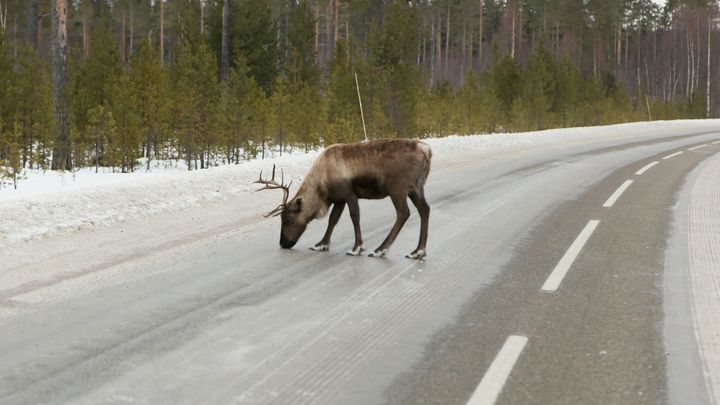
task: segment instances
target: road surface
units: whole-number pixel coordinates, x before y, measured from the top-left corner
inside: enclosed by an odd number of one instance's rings
[[[495,155],[470,156],[452,161],[435,158],[426,190],[432,208],[428,258],[420,263],[403,258],[416,245],[419,222],[415,211],[385,259],[345,256],[352,243],[352,227],[346,213],[335,231],[330,252],[318,253],[307,249],[321,238],[326,220],[314,222],[293,250],[278,249],[279,224],[246,210],[253,202],[209,207],[24,243],[0,269],[0,403],[281,404],[317,404],[712,403],[720,398],[720,345],[717,328],[720,257],[720,141],[720,127],[579,140],[567,143],[520,146]],[[374,248],[386,235],[395,214],[389,200],[361,202],[365,248]]]

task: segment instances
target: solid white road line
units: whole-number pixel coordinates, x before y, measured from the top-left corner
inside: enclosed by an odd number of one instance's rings
[[[720,140],[716,140],[716,141],[711,142],[711,144],[716,144],[720,143]]]
[[[575,240],[558,263],[550,275],[541,288],[542,290],[549,291],[556,291],[569,269],[592,234],[598,225],[600,221],[591,219]]]
[[[529,338],[523,336],[511,335],[507,339],[486,373],[468,401],[466,405],[490,405],[494,404],[502,390],[515,364],[523,350]]]
[[[603,207],[612,207],[614,204],[618,199],[624,192],[633,182],[633,180],[626,180],[608,199],[603,205]]]
[[[684,151],[679,151],[672,154],[666,156],[661,159],[669,159],[678,155],[682,154],[683,152]]]
[[[689,148],[688,147],[688,151],[691,151],[706,147],[709,145],[707,144],[703,144],[701,145]]]
[[[634,173],[637,175],[641,175],[645,173],[648,170],[659,163],[658,161],[653,161],[653,162],[645,166],[636,172]]]

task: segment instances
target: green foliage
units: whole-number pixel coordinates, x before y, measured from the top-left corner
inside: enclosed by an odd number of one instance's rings
[[[108,145],[117,137],[117,129],[111,112],[105,107],[101,105],[97,105],[88,111],[88,116],[87,129],[94,139],[92,145],[87,145],[89,149],[79,156],[86,156],[90,164],[94,164],[97,172],[99,165],[115,167],[120,159],[118,157]]]
[[[170,93],[168,72],[157,63],[159,59],[159,53],[153,46],[151,41],[143,40],[138,51],[133,57],[132,64],[132,84],[136,93],[135,98],[138,106],[137,111],[143,147],[148,168],[152,159],[162,157],[163,146],[167,144],[169,135],[170,117]]]
[[[355,74],[359,67],[355,65],[351,59],[339,57],[333,60],[330,66],[330,72],[325,93],[327,121],[324,133],[324,143],[329,144],[350,142],[364,139],[355,79]],[[335,51],[335,55],[343,55],[346,47],[340,42]],[[367,92],[368,88],[364,86],[367,80],[363,80],[361,91],[366,96],[365,100],[367,106]],[[362,74],[361,79],[367,79],[367,75]]]
[[[278,57],[276,45],[277,37],[277,23],[273,15],[269,2],[253,0],[229,0],[230,11],[229,18],[229,57],[232,68],[239,55],[243,56],[250,71],[250,75],[266,93],[271,92],[275,83],[278,72]],[[218,1],[215,6],[211,8],[208,22],[210,42],[217,59],[219,62],[221,51],[222,15],[222,1]]]
[[[288,35],[290,57],[287,65],[284,70],[292,83],[303,82],[315,87],[319,84],[320,72],[315,63],[316,57],[314,48],[315,34],[315,20],[307,0],[302,0],[290,13],[290,24]]]
[[[554,61],[541,45],[534,52],[524,76],[523,86],[520,95],[512,104],[513,127],[518,130],[545,129],[553,125],[553,113],[558,111],[559,100],[557,96],[558,79],[556,66]]]
[[[216,127],[213,120],[218,116],[216,110],[220,96],[220,85],[218,80],[217,63],[204,40],[194,44],[190,41],[184,41],[179,47],[177,59],[172,72],[173,85],[172,94],[173,101],[172,110],[172,126],[177,142],[177,146],[185,156],[189,169],[207,167],[208,159],[208,153],[217,146],[218,140],[217,134],[212,130]]]
[[[684,49],[673,54],[671,79],[660,63],[641,66],[640,78],[636,77],[639,60],[648,63],[652,43],[652,58],[664,59],[668,43],[682,47],[686,32],[702,35],[698,48],[701,65],[694,78],[704,78],[703,20],[693,17],[707,12],[705,1],[672,1],[663,16],[650,0],[535,0],[484,2],[483,50],[492,47],[479,63],[467,64],[460,49],[470,36],[477,40],[477,1],[343,0],[336,16],[329,1],[291,0],[229,0],[230,75],[225,84],[218,80],[222,25],[222,0],[206,1],[205,29],[202,33],[199,0],[164,2],[164,58],[161,66],[158,41],[160,2],[134,2],[129,20],[129,1],[80,1],[72,3],[80,13],[70,13],[70,44],[78,47],[84,37],[80,30],[89,21],[89,55],[74,48],[70,50],[68,95],[74,164],[107,166],[124,171],[136,170],[138,159],[145,157],[149,169],[152,159],[184,158],[190,169],[207,167],[219,160],[232,163],[287,148],[308,148],[364,139],[354,75],[358,75],[368,137],[419,137],[606,124],[648,119],[648,107],[654,119],[704,118],[706,98],[699,86],[687,84]],[[0,29],[0,164],[6,174],[27,167],[46,167],[53,149],[54,122],[50,66],[44,47],[40,55]],[[513,58],[508,53],[507,8],[520,4],[519,44]],[[673,101],[654,100],[642,92],[659,93],[661,87]],[[21,2],[14,1],[12,13],[22,21]],[[434,85],[430,87],[429,62],[436,63]],[[442,43],[430,36],[432,20]],[[684,34],[669,39],[668,33],[677,29]],[[127,21],[136,24],[131,36]],[[439,45],[442,58],[434,58]],[[448,25],[446,10],[452,6]]]
[[[523,82],[521,69],[517,62],[508,55],[505,55],[498,63],[497,56],[493,56],[493,61],[486,71],[483,83],[494,96],[500,103],[502,110],[506,112],[507,119],[514,103],[521,93]]]
[[[420,72],[413,60],[415,52],[416,37],[418,33],[419,15],[416,8],[412,7],[408,2],[400,0],[394,0],[387,6],[384,27],[376,34],[377,38],[371,40],[374,64],[370,73],[376,81],[378,86],[371,100],[382,102],[387,120],[382,119],[383,125],[378,128],[380,134],[393,137],[407,137],[415,133],[416,111],[420,85]]]

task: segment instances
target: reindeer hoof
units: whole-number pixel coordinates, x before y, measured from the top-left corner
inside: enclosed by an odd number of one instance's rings
[[[325,244],[319,244],[309,248],[311,249],[309,250],[318,251],[316,252],[324,251],[328,251],[329,249],[329,245]]]
[[[368,257],[384,257],[388,251],[387,247],[386,249],[377,249],[373,252],[369,253]]]
[[[354,256],[358,256],[366,250],[361,246],[357,248],[352,250],[347,251],[346,254],[349,255]]]
[[[416,259],[421,259],[425,257],[426,255],[426,253],[425,249],[419,249],[415,251],[405,256],[407,257],[405,258]]]

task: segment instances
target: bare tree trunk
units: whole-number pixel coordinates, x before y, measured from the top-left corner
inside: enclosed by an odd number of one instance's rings
[[[618,27],[616,34],[616,74],[619,78],[621,71],[620,71],[622,60],[621,62],[622,56],[622,32],[620,27]]]
[[[639,29],[636,34],[637,35],[636,56],[636,63],[637,87],[638,91],[641,91],[641,70],[640,57],[641,53],[640,49],[641,45],[641,32]],[[647,61],[647,57],[645,60]],[[647,90],[646,93],[647,95]]]
[[[462,30],[461,49],[460,54],[461,62],[460,60],[461,65],[460,74],[460,85],[462,86],[464,84],[464,80],[466,65],[465,67],[466,59],[465,55],[466,39],[466,21],[464,17],[462,20]]]
[[[320,25],[320,11],[319,0],[315,0],[315,41],[314,48],[316,56],[316,62],[318,66],[322,66],[320,50],[319,51]],[[228,0],[224,0],[225,3]]]
[[[697,51],[696,64],[695,72],[696,71],[695,77],[696,77],[695,89],[699,91],[700,85],[700,68],[702,64],[700,52],[701,46],[701,39],[700,20],[699,13],[696,17],[697,24],[696,29],[697,34],[696,47]]]
[[[593,38],[593,77],[597,77],[597,38]]]
[[[691,65],[691,58],[690,53],[691,55],[690,39],[689,28],[686,32],[686,40],[687,44],[686,55],[687,61],[686,72],[685,95],[686,99],[690,99],[690,91]]]
[[[27,0],[27,39],[28,43],[34,48],[32,49],[37,49],[38,43],[37,29],[38,17],[38,5],[37,0]]]
[[[4,10],[3,8],[2,1],[0,1],[0,29],[5,30],[6,30],[7,26],[7,6]]]
[[[54,0],[51,8],[52,40],[53,96],[55,107],[55,118],[57,122],[57,131],[53,154],[52,169],[57,170],[72,169],[72,163],[70,149],[69,128],[65,90],[67,83],[67,7],[66,0]]]
[[[162,66],[164,66],[164,0],[160,0],[160,27],[159,42],[160,64]]]
[[[556,60],[560,60],[560,25],[559,20],[560,19],[556,18],[555,25],[555,36],[556,50],[555,54]]]
[[[204,16],[205,10],[205,4],[204,0],[200,0],[200,31],[201,35],[204,34],[204,24],[205,14]]]
[[[129,40],[128,57],[129,60],[132,55],[133,51],[134,24],[133,23],[134,18],[133,17],[133,6],[134,0],[130,0],[129,21]]]
[[[223,0],[222,21],[221,44],[221,76],[223,83],[227,83],[228,79],[229,71],[229,44],[228,40],[229,8],[229,0]]]
[[[125,43],[125,11],[123,10],[121,14],[121,21],[120,42],[120,54],[121,62],[125,64],[125,52],[126,48]]]
[[[436,76],[436,81],[439,83],[443,64],[442,66],[442,21],[441,16],[439,11],[438,13],[437,24],[435,32],[436,36],[435,44],[436,58],[435,66]]]
[[[626,28],[625,46],[625,50],[623,72],[623,78],[629,81],[628,72],[629,49],[630,46],[629,35],[630,30],[629,26],[627,30]]]
[[[512,15],[511,20],[512,18],[511,31],[511,58],[515,59],[515,45],[516,37],[515,39],[516,31],[516,12],[515,8],[512,8],[511,11]]]
[[[479,0],[479,32],[478,55],[478,68],[482,71],[483,61],[483,51],[484,17],[484,9],[483,0]]]
[[[83,33],[83,55],[86,60],[89,56],[89,39],[88,35],[89,31],[88,26],[88,8],[86,5],[88,1],[87,0],[83,2],[83,21],[82,25]]]
[[[447,5],[446,28],[446,32],[445,55],[445,59],[444,72],[445,80],[448,80],[449,62],[450,39],[451,33],[451,4],[452,4],[451,0],[447,0]]]
[[[340,0],[333,0],[333,8],[334,26],[333,45],[336,46],[339,40],[339,12],[338,1]]]
[[[325,62],[328,63],[332,60],[333,53],[334,51],[333,47],[332,28],[332,17],[331,19],[332,11],[332,0],[328,4],[326,10],[326,40],[325,44],[326,48],[325,51],[326,57]]]
[[[435,53],[436,45],[436,36],[435,17],[434,12],[431,16],[431,29],[430,42],[431,40],[430,47],[431,47],[430,52],[430,87],[433,88],[435,81],[435,69],[436,51]]]
[[[706,118],[711,118],[711,89],[710,85],[711,77],[711,37],[712,19],[709,15],[708,19],[707,42],[707,63],[706,86]]]

